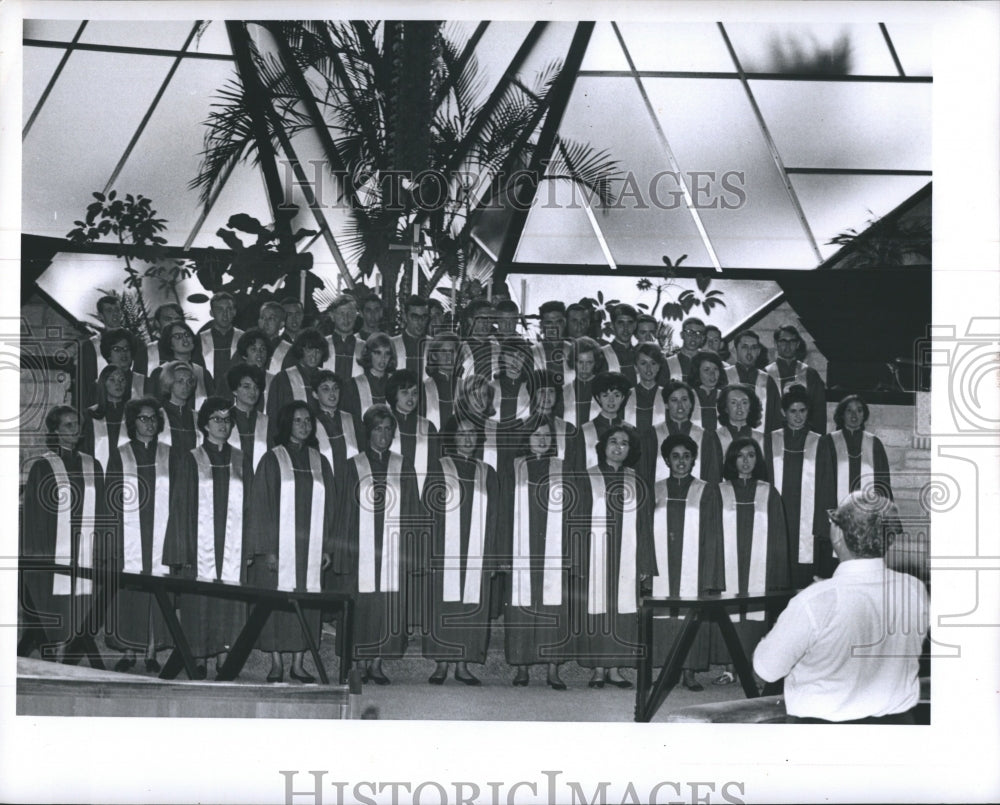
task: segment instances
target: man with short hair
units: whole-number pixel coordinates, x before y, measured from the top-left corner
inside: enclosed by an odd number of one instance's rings
[[[391,338],[396,357],[396,365],[399,370],[405,368],[414,373],[419,377],[423,377],[427,326],[430,318],[428,299],[415,295],[410,295],[403,301],[403,331]]]
[[[495,307],[494,314],[494,318],[496,325],[496,331],[497,340],[501,342],[508,338],[517,337],[517,328],[520,312],[517,304],[508,299],[499,301]]]
[[[809,398],[810,417],[808,426],[817,433],[824,434],[827,429],[825,386],[817,371],[809,366],[798,358],[799,351],[804,346],[797,328],[787,323],[777,327],[774,338],[777,355],[776,360],[768,365],[765,371],[775,382],[781,393],[785,393],[793,384],[804,387]]]
[[[540,306],[539,311],[541,340],[535,343],[532,348],[534,369],[540,371],[548,371],[555,375],[560,386],[570,381],[572,370],[568,357],[571,349],[570,344],[563,338],[566,327],[565,306],[561,301],[547,301]]]
[[[886,551],[901,530],[896,506],[882,497],[874,500],[863,492],[854,492],[828,517],[838,528],[832,542],[840,562],[832,578],[815,582],[792,599],[771,630],[757,646],[753,659],[754,671],[768,683],[785,678],[783,694],[789,721],[805,723],[913,724],[912,710],[919,700],[919,659],[928,626],[928,595],[923,583],[913,576],[888,569],[885,560]]]
[[[491,304],[485,300],[475,300],[468,305],[465,312],[465,338],[461,346],[459,361],[463,375],[475,374],[491,380],[499,371],[499,360],[500,346],[498,340],[492,335],[494,316],[494,311]]]
[[[363,368],[358,361],[363,350],[364,342],[354,331],[358,311],[356,302],[353,296],[341,293],[327,308],[325,316],[330,325],[330,333],[326,337],[330,351],[330,356],[324,367],[332,371],[346,383],[351,378],[363,374]]]
[[[357,334],[359,340],[363,342],[371,335],[377,332],[384,332],[383,318],[384,314],[384,308],[381,298],[373,292],[369,292],[361,299],[360,311],[362,319],[362,325]]]
[[[180,305],[176,303],[165,303],[158,306],[153,313],[153,319],[154,331],[151,335],[153,340],[145,345],[147,356],[147,366],[149,373],[163,362],[159,354],[159,346],[158,341],[160,333],[170,324],[176,321],[184,321],[185,317],[184,312]]]
[[[780,407],[780,393],[774,380],[766,373],[757,368],[758,357],[762,348],[759,337],[753,330],[743,330],[734,337],[734,347],[737,361],[735,366],[740,382],[753,388],[761,404],[763,415],[763,429],[765,433],[781,426],[782,422]]]
[[[583,305],[578,303],[573,303],[566,307],[565,315],[566,317],[566,338],[571,340],[581,337],[590,337],[591,319],[591,311]]]
[[[665,378],[661,376],[661,385],[665,385],[666,379],[685,380],[689,375],[692,359],[704,346],[706,338],[706,326],[702,320],[696,317],[689,317],[682,322],[681,333],[682,348],[668,357],[664,369]]]
[[[454,409],[455,391],[455,371],[461,346],[458,336],[450,332],[445,332],[431,338],[427,346],[425,366],[426,376],[422,381],[420,399],[420,411],[439,431],[452,415]]]
[[[636,309],[626,304],[618,304],[613,310],[611,314],[612,327],[614,335],[611,341],[604,344],[602,348],[608,367],[608,371],[621,373],[627,377],[630,383],[634,385],[636,381],[634,348],[632,342],[632,337],[635,331],[638,315]]]
[[[200,333],[201,349],[205,367],[215,380],[214,394],[230,399],[232,392],[228,385],[227,375],[236,351],[236,345],[243,331],[233,327],[237,311],[234,297],[227,292],[221,292],[214,295],[210,302],[211,319],[209,327]]]
[[[647,343],[653,344],[659,347],[658,334],[659,325],[656,319],[652,316],[648,314],[640,314],[637,318],[635,336],[638,344]]]
[[[292,344],[283,340],[280,334],[287,314],[281,304],[272,300],[261,305],[258,318],[258,327],[264,334],[268,341],[271,351],[271,360],[266,370],[275,375],[295,362],[290,353]]]
[[[282,335],[283,339],[293,344],[295,339],[302,330],[304,325],[305,311],[301,302],[296,297],[287,297],[279,301],[286,314],[284,327]]]
[[[508,338],[501,343],[500,352],[500,371],[493,377],[495,418],[500,422],[507,423],[517,419],[525,419],[530,415],[531,392],[529,381],[531,365],[531,350],[528,342],[519,338]]]

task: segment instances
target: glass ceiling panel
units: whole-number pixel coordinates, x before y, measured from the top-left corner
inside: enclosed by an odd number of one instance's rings
[[[595,25],[588,47],[581,65],[581,70],[587,71],[596,70],[606,70],[623,71],[629,68],[617,38],[610,23],[604,22]]]
[[[815,266],[818,262],[795,212],[740,82],[736,80],[686,79],[645,79],[644,83],[678,162],[679,167],[694,195],[691,172],[712,172],[715,176],[697,179],[699,186],[705,188],[695,200],[711,241],[723,267],[805,268]],[[727,182],[731,187],[741,186],[743,197],[726,187]],[[734,173],[743,173],[742,180]]]
[[[54,48],[24,47],[23,52],[23,89],[22,128],[29,118],[52,76],[56,67],[66,51]]]
[[[909,170],[931,170],[931,106],[932,84],[757,81],[751,81],[751,87],[786,167],[818,167]]]
[[[932,32],[930,26],[921,24],[892,22],[886,23],[886,27],[904,71],[907,76],[932,76],[932,53],[933,49]]]
[[[710,266],[711,261],[689,211],[676,195],[680,187],[669,177],[654,178],[670,167],[633,78],[581,77],[576,80],[573,93],[563,118],[560,135],[589,145],[596,150],[607,150],[620,168],[635,179],[616,209],[604,210],[595,208],[595,216],[609,244],[615,261],[622,264],[661,264],[661,255],[668,254],[673,259],[688,253],[688,264]],[[619,194],[626,188],[624,179],[614,187]],[[614,125],[607,125],[609,110],[613,110]],[[567,253],[561,261],[574,262],[572,253]]]
[[[192,42],[191,50],[200,53],[210,53],[231,54],[231,47],[224,21],[211,21]]]
[[[928,183],[929,177],[904,176],[815,175],[792,175],[790,178],[825,259],[829,258],[842,247],[835,245],[826,245],[831,238],[849,229],[861,232],[871,225],[872,219],[886,215]]]
[[[227,223],[229,217],[237,213],[246,213],[267,224],[271,222],[270,210],[261,173],[258,167],[248,164],[237,165],[226,183],[192,243],[194,247],[228,248],[215,233]],[[168,241],[173,245],[182,245],[201,210],[196,192],[191,191],[188,203],[195,215],[189,226],[182,228],[180,222],[170,221]]]
[[[526,58],[518,74],[524,84],[530,89],[534,89],[537,74],[545,69],[555,61],[564,64],[568,50],[577,26],[576,22],[550,22]],[[508,58],[513,57],[517,46],[510,48]]]
[[[70,42],[80,27],[81,22],[77,20],[24,19],[23,38],[66,42]]]
[[[179,50],[194,25],[193,21],[165,21],[145,22],[141,26],[132,21],[115,21],[91,20],[80,39],[80,43],[175,50]]]
[[[540,184],[514,258],[514,262],[561,263],[575,263],[607,267],[608,263],[585,211],[578,199],[574,201],[572,189],[569,182],[549,182]]]
[[[899,75],[877,23],[857,24],[805,23],[783,24],[749,23],[726,23],[725,27],[743,68],[746,72],[817,73],[860,75]]]
[[[90,193],[102,189],[169,68],[169,60],[157,57],[79,51],[71,57],[24,143],[22,164],[23,194],[22,225],[25,232],[62,238],[91,201]],[[157,162],[140,158],[137,170],[142,178],[128,192],[162,196],[158,182],[151,175]],[[123,94],[114,83],[96,80],[95,75],[129,75],[129,91]],[[175,109],[173,124],[176,129],[185,129],[187,117]],[[159,161],[172,168],[176,161],[172,157]],[[81,108],[81,99],[85,99],[86,111]]]
[[[712,23],[667,24],[620,23],[619,27],[638,71],[687,71],[732,72],[736,69],[717,26]]]
[[[490,23],[474,51],[480,74],[485,78],[486,83],[482,96],[482,100],[486,99],[491,91],[497,84],[534,23],[510,22]]]

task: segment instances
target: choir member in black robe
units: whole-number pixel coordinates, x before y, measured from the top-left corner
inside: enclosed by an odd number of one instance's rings
[[[185,314],[183,308],[178,303],[165,303],[156,307],[153,313],[152,322],[154,326],[153,340],[144,346],[147,357],[146,366],[148,370],[143,370],[147,375],[151,375],[153,370],[164,362],[159,350],[159,338],[164,329],[173,322],[185,321]],[[147,393],[155,393],[155,384],[151,384],[147,389]]]
[[[806,391],[809,401],[809,428],[820,435],[825,434],[827,430],[825,385],[818,372],[799,359],[797,355],[805,353],[804,345],[797,329],[788,323],[778,327],[774,335],[776,351],[776,360],[767,366],[765,371],[775,382],[782,395],[793,385],[801,385]]]
[[[572,380],[564,384],[562,397],[563,401],[562,416],[568,423],[577,428],[597,415],[598,407],[593,395],[592,384],[594,377],[607,371],[607,363],[598,342],[588,337],[583,337],[574,340],[571,358],[574,371]]]
[[[620,667],[635,667],[641,648],[638,644],[637,623],[637,605],[640,586],[656,573],[651,534],[652,493],[631,467],[639,460],[639,439],[634,429],[627,424],[615,424],[606,430],[597,442],[594,463],[576,484],[577,497],[571,523],[571,571],[578,582],[574,602],[577,635],[576,657],[580,665],[594,669],[588,686],[600,688],[607,683],[624,689],[633,684],[622,676]]]
[[[691,369],[685,381],[694,389],[697,396],[697,404],[692,412],[692,422],[701,426],[706,430],[715,430],[718,424],[717,413],[719,395],[723,387],[738,380],[734,368],[732,381],[727,380],[727,374],[722,360],[712,352],[700,352],[692,359]]]
[[[377,332],[384,332],[385,328],[384,320],[384,306],[380,296],[368,289],[360,299],[360,310],[362,321],[361,327],[357,332],[357,337],[363,342],[371,335]]]
[[[253,493],[246,539],[254,559],[250,569],[250,582],[256,586],[293,591],[321,592],[323,587],[322,572],[331,566],[337,507],[333,473],[329,463],[317,448],[315,419],[307,403],[294,400],[279,411],[275,445],[262,459],[253,480]],[[281,682],[283,675],[282,652],[292,652],[291,677],[299,681],[314,682],[315,678],[304,670],[303,659],[308,644],[296,616],[290,608],[272,612],[258,639],[257,648],[272,655],[267,682]],[[317,645],[320,638],[320,611],[308,607],[302,613]]]
[[[461,345],[458,361],[463,375],[477,374],[487,378],[493,378],[500,370],[499,362],[500,346],[499,341],[492,335],[493,327],[494,311],[491,304],[485,300],[477,300],[470,303],[465,310],[465,337]]]
[[[370,407],[377,404],[385,404],[385,386],[388,376],[397,369],[396,354],[390,337],[382,333],[375,333],[365,343],[358,362],[363,369],[362,373],[345,382],[344,392],[341,407],[359,420]]]
[[[201,352],[201,341],[184,321],[177,321],[169,324],[162,331],[159,338],[159,356],[163,363],[181,361],[190,365],[196,385],[193,397],[195,409],[198,409],[207,396],[213,394],[214,382],[211,374],[206,370]],[[159,375],[164,370],[162,365],[149,374],[150,390],[157,388]]]
[[[329,345],[319,331],[313,328],[307,328],[299,333],[289,352],[292,363],[275,376],[268,394],[267,409],[271,440],[274,441],[277,425],[277,413],[292,401],[312,403],[311,387],[316,373],[329,357]]]
[[[541,340],[533,346],[533,364],[536,371],[549,371],[554,375],[561,386],[570,381],[574,373],[570,356],[573,344],[564,339],[566,324],[566,309],[564,303],[554,300],[543,303],[539,308]]]
[[[524,440],[510,477],[500,479],[501,505],[499,509],[500,562],[511,578],[504,616],[505,655],[508,663],[516,667],[514,686],[526,686],[529,681],[529,666],[547,663],[547,684],[555,690],[565,690],[566,686],[559,676],[559,664],[572,655],[569,566],[570,556],[567,520],[569,505],[574,498],[574,478],[565,476],[563,463],[556,455],[555,419],[540,412],[530,419],[523,430]]]
[[[427,299],[412,294],[403,301],[403,331],[390,339],[394,353],[396,368],[407,369],[422,377],[424,373],[424,355],[426,347],[426,334],[430,315]]]
[[[665,420],[666,413],[660,385],[657,380],[664,358],[657,345],[649,343],[639,343],[635,349],[635,370],[637,381],[627,402],[622,411],[623,421],[636,427],[640,434],[646,433]]]
[[[761,426],[762,407],[753,387],[746,384],[727,385],[720,391],[717,409],[719,423],[715,432],[724,456],[733,442],[739,438],[751,438],[755,440],[763,455],[765,436]],[[766,466],[762,470],[766,476]]]
[[[71,639],[86,632],[93,633],[97,623],[88,622],[88,616],[101,610],[94,600],[94,582],[88,578],[31,569],[28,565],[32,560],[94,569],[95,573],[107,560],[101,541],[95,538],[95,531],[106,514],[106,501],[102,466],[91,456],[80,452],[80,417],[71,406],[55,406],[45,417],[47,451],[32,464],[24,490],[19,553],[22,560],[21,581],[22,626],[28,627],[55,617],[57,622],[44,625],[51,643],[43,644],[34,631],[24,635],[18,648],[18,656],[28,656],[37,644],[43,658],[54,657],[60,661]]]
[[[714,482],[721,480],[722,452],[715,432],[705,430],[691,421],[691,415],[695,407],[696,395],[688,384],[677,380],[670,380],[661,391],[661,398],[665,413],[664,419],[653,428],[640,434],[642,438],[642,458],[636,469],[651,486],[654,482],[665,480],[668,474],[668,467],[660,459],[660,449],[664,440],[671,434],[683,434],[689,436],[698,448],[698,476],[703,480]]]
[[[871,496],[879,496],[893,500],[889,464],[885,449],[880,439],[866,430],[870,415],[870,408],[859,395],[853,394],[842,399],[835,410],[834,416],[835,430],[823,436],[818,447],[816,481],[819,513],[816,518],[816,573],[823,578],[829,578],[839,563],[834,555],[831,540],[831,524],[825,514],[828,509],[836,508],[851,492],[860,490]]]
[[[215,381],[214,395],[226,397],[231,396],[232,390],[228,384],[228,373],[236,355],[239,338],[243,335],[243,331],[233,326],[237,311],[235,300],[231,294],[223,291],[213,295],[210,301],[211,318],[207,326],[199,332],[201,351],[206,369]]]
[[[781,426],[782,422],[780,407],[780,389],[771,376],[757,366],[763,353],[766,361],[766,350],[763,350],[758,334],[751,330],[743,330],[734,337],[736,360],[735,367],[740,383],[751,386],[761,403],[764,431],[768,432]]]
[[[692,471],[698,457],[698,446],[691,437],[682,433],[673,433],[664,440],[659,452],[669,471],[669,477],[656,483],[654,520],[652,530],[658,575],[652,580],[652,596],[657,597],[699,597],[719,591],[724,587],[721,544],[722,529],[721,502],[718,485],[694,478]],[[670,648],[684,625],[684,621],[675,610],[653,616],[653,662],[662,665]],[[708,629],[701,628],[684,661],[682,684],[691,691],[701,691],[704,687],[695,679],[695,671],[708,670],[710,637]]]
[[[315,374],[312,390],[317,429],[316,434],[320,451],[330,463],[335,478],[343,474],[348,460],[364,450],[364,436],[360,420],[340,407],[342,396],[343,382],[339,376],[327,369],[322,369]]]
[[[305,326],[305,311],[302,303],[297,297],[286,297],[280,300],[280,303],[285,312],[285,316],[284,325],[282,333],[282,339],[293,344]]]
[[[142,397],[146,392],[147,379],[145,375],[136,370],[134,364],[134,357],[141,344],[132,333],[125,329],[120,328],[113,330],[106,330],[101,335],[99,348],[101,355],[108,365],[117,366],[125,372],[126,382],[125,399]],[[94,391],[100,395],[100,381]]]
[[[329,350],[329,357],[324,363],[324,368],[332,371],[344,380],[350,378],[360,373],[358,361],[366,337],[353,333],[358,313],[357,301],[349,294],[342,294],[333,301],[326,311],[325,321],[330,323],[326,339]]]
[[[234,363],[246,363],[252,366],[258,367],[264,372],[265,382],[256,406],[258,410],[263,412],[266,408],[266,399],[274,374],[268,370],[271,358],[271,345],[263,331],[257,328],[251,328],[244,332],[237,342],[237,350],[234,359]]]
[[[721,555],[726,591],[744,594],[760,594],[765,592],[790,589],[791,584],[789,547],[783,509],[779,493],[767,482],[763,453],[757,441],[747,436],[734,440],[727,450],[723,471],[724,480],[719,486],[722,503],[722,544]],[[744,606],[731,615],[737,635],[748,658],[767,629],[764,607],[748,608]],[[713,631],[713,661],[729,664],[731,659],[717,627]],[[717,680],[715,684],[729,684],[734,680],[729,667]]]
[[[168,427],[161,440],[168,442],[175,451],[182,455],[188,452],[197,445],[196,415],[193,406],[196,382],[191,365],[180,361],[172,361],[162,366],[157,381],[164,412],[167,417]]]
[[[251,487],[249,478],[244,477],[242,454],[228,444],[232,424],[229,401],[223,397],[210,397],[200,407],[197,420],[204,444],[179,456],[176,476],[171,481],[169,517],[163,551],[163,563],[180,577],[238,585],[245,581],[245,537]],[[220,670],[244,620],[245,608],[239,601],[204,594],[184,593],[178,597],[179,617],[192,654],[197,659],[216,658],[216,672]],[[208,670],[203,662],[196,665],[196,678],[204,679]]]
[[[529,384],[531,361],[530,343],[518,338],[508,338],[501,343],[500,356],[500,370],[493,378],[493,384],[496,390],[494,396],[494,404],[497,411],[496,417],[500,423],[508,423],[514,420],[527,418],[530,412],[531,391]]]
[[[521,455],[525,453],[528,435],[534,431],[538,422],[544,420],[551,423],[554,455],[562,461],[566,461],[568,451],[571,446],[575,429],[555,412],[562,410],[561,392],[563,388],[559,380],[560,376],[546,370],[534,370],[529,377],[529,388],[531,392],[531,402],[530,415],[520,423],[516,455]],[[505,473],[501,472],[500,476],[503,480]]]
[[[683,321],[680,334],[682,343],[681,348],[666,359],[662,374],[659,381],[664,386],[669,379],[684,380],[690,376],[693,361],[699,351],[704,349],[706,337],[706,326],[700,318],[690,317]]]
[[[594,337],[592,330],[592,320],[591,309],[579,303],[573,303],[566,306],[566,336],[571,341],[581,337]]]
[[[227,376],[227,383],[233,394],[233,403],[230,413],[233,419],[233,428],[229,437],[229,444],[243,453],[244,463],[244,477],[251,478],[263,456],[272,445],[269,439],[269,418],[257,406],[266,383],[264,370],[260,367],[241,362],[231,367]]]
[[[116,341],[120,338],[124,322],[124,316],[120,297],[108,295],[99,298],[96,305],[97,315],[103,326],[96,334],[81,342],[79,350],[80,394],[77,403],[81,411],[95,403],[95,382],[101,370],[109,363],[113,362],[105,346],[112,343],[108,337],[114,332]],[[145,345],[130,333],[131,343],[131,359],[128,368],[132,368],[133,361],[135,370],[141,375],[148,375],[148,359]]]
[[[335,588],[355,595],[354,622],[354,655],[364,680],[381,685],[390,683],[382,668],[382,659],[403,657],[407,643],[406,582],[410,571],[408,559],[418,552],[426,556],[430,530],[422,508],[413,467],[390,448],[395,437],[396,423],[388,406],[378,403],[367,410],[362,420],[366,435],[366,450],[349,460],[343,477],[337,477],[339,527],[333,566],[336,574]]]
[[[815,538],[817,518],[825,519],[825,511],[817,502],[817,465],[821,435],[809,429],[811,399],[805,387],[793,384],[782,396],[782,406],[786,425],[769,433],[765,441],[765,456],[771,477],[783,503],[791,553],[790,559],[793,585],[801,590],[812,582],[815,569]]]
[[[425,365],[426,376],[421,383],[419,412],[433,423],[439,431],[443,425],[453,414],[456,391],[456,366],[461,343],[454,333],[442,333],[432,338],[428,343]]]
[[[469,685],[478,685],[481,681],[468,670],[468,662],[485,663],[489,634],[489,597],[491,575],[497,564],[497,521],[499,513],[499,489],[495,470],[474,455],[484,436],[479,427],[469,420],[454,416],[445,426],[442,436],[445,445],[438,474],[427,486],[423,505],[434,520],[429,558],[429,614],[422,647],[422,655],[437,662],[429,683],[444,684],[451,662],[455,663],[455,679]]]
[[[267,340],[269,360],[266,370],[270,375],[276,375],[282,370],[294,362],[290,354],[292,344],[281,336],[281,331],[284,325],[287,314],[282,305],[276,301],[270,300],[261,305],[258,316],[258,328]]]
[[[109,513],[116,519],[116,532],[113,572],[120,572],[167,575],[170,568],[163,562],[165,539],[170,509],[171,478],[176,475],[177,454],[158,439],[167,421],[156,398],[144,397],[126,403],[124,423],[128,441],[112,453],[107,470],[106,483]],[[146,671],[155,672],[161,670],[156,658],[156,651],[168,645],[168,629],[152,593],[122,588],[118,591],[109,618],[110,629],[125,652],[114,668],[124,672],[135,666],[137,649],[143,651]]]
[[[595,449],[598,441],[609,428],[622,422],[621,413],[630,398],[632,384],[623,374],[612,372],[605,372],[595,378],[592,385],[593,396],[598,405],[598,413],[589,421],[578,426],[568,449],[567,462],[572,470],[579,471],[591,466],[595,458]]]
[[[94,457],[103,467],[107,468],[111,454],[121,445],[127,442],[128,438],[121,426],[124,416],[125,402],[128,397],[127,372],[116,365],[108,364],[100,373],[97,383],[97,402],[85,412],[82,429],[83,433],[82,451]]]
[[[637,312],[632,306],[625,304],[620,304],[615,306],[611,313],[611,322],[614,335],[611,341],[601,347],[608,366],[608,371],[624,374],[633,385],[636,381],[633,336],[636,328]]]

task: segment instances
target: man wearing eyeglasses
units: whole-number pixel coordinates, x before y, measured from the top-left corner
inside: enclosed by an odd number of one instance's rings
[[[658,378],[658,385],[665,385],[671,379],[685,381],[689,374],[693,357],[704,348],[706,337],[706,325],[700,318],[690,317],[682,322],[681,334],[682,348],[668,357]]]
[[[775,332],[776,360],[767,366],[765,371],[774,380],[783,395],[792,385],[799,385],[805,388],[809,399],[810,413],[809,424],[810,429],[820,434],[827,433],[825,386],[817,371],[800,360],[803,343],[798,330],[793,326],[787,323],[780,326]]]
[[[780,406],[780,394],[777,383],[765,372],[758,368],[758,361],[762,348],[758,334],[752,330],[743,330],[734,337],[734,347],[737,361],[735,367],[740,383],[752,386],[762,406],[764,429],[765,433],[782,426],[783,422]]]
[[[414,373],[419,377],[423,377],[427,326],[430,318],[428,300],[416,295],[411,295],[403,302],[403,332],[390,338],[396,354],[396,369],[406,369]]]
[[[784,678],[784,695],[789,722],[818,723],[913,724],[912,710],[919,700],[919,660],[928,626],[928,596],[924,584],[916,577],[887,568],[885,552],[902,530],[895,505],[883,498],[872,499],[862,492],[854,492],[838,509],[829,511],[830,520],[840,528],[832,543],[840,562],[831,579],[815,582],[792,599],[769,634],[757,646],[753,660],[754,671],[768,683]]]

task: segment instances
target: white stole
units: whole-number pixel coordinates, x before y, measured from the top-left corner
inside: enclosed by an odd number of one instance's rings
[[[295,508],[296,488],[295,472],[287,448],[279,444],[273,451],[278,464],[280,476],[279,510],[280,514],[278,540],[278,589],[297,590],[296,555],[296,512]],[[309,533],[305,587],[308,592],[321,592],[321,573],[326,492],[319,453],[315,448],[307,447],[308,453],[313,486],[310,513]]]
[[[111,449],[106,419],[91,419],[94,435],[94,445],[93,456],[106,471],[109,463]],[[120,423],[118,439],[115,447],[119,449],[127,444],[129,440],[124,421]]]
[[[611,537],[606,528],[608,514],[605,481],[600,467],[595,465],[588,469],[592,498],[587,610],[588,614],[603,614],[607,612],[608,602],[607,577],[607,563]],[[625,487],[619,568],[617,610],[619,614],[632,614],[636,613],[636,561],[638,496],[634,471],[626,467],[623,474]]]
[[[564,419],[574,427],[578,427],[584,423],[577,423],[575,382],[568,382],[563,389],[563,399]],[[591,420],[599,413],[600,408],[596,400],[592,396],[590,406],[589,417],[587,421]]]
[[[101,333],[89,337],[96,356],[96,370],[97,376],[107,365],[107,361],[102,354],[100,349]]]
[[[545,507],[545,533],[543,559],[543,585],[542,604],[546,606],[558,606],[562,601],[563,527],[565,497],[566,491],[563,487],[562,462],[556,458],[549,458],[548,463],[548,494]],[[515,481],[514,514],[515,531],[513,545],[512,578],[512,606],[531,607],[531,572],[530,523],[531,501],[526,457],[515,459],[514,469]]]
[[[428,468],[430,434],[429,421],[416,413],[416,425],[414,435],[415,444],[413,461],[419,493],[422,495]]]
[[[687,493],[682,540],[679,596],[685,597],[697,597],[699,593],[700,525],[700,505],[706,482],[693,477]],[[659,574],[653,578],[653,596],[659,598],[670,597],[668,536],[669,530],[668,490],[667,480],[656,482],[656,502],[654,518],[654,547]],[[655,525],[663,525],[659,530]]]
[[[217,578],[215,535],[215,509],[213,467],[206,449],[203,445],[191,451],[197,465],[199,478],[198,493],[196,566],[198,580],[213,581]],[[222,563],[218,578],[225,582],[239,583],[242,560],[244,487],[243,482],[242,454],[239,450],[231,449],[228,502]]]
[[[284,359],[292,345],[290,342],[281,339],[275,347],[270,360],[267,370],[273,375],[275,375],[282,371],[282,364]]]
[[[558,417],[554,417],[555,442],[556,446],[556,457],[561,460],[565,459],[566,453],[567,435],[569,428],[567,422],[562,418]]]
[[[795,373],[793,378],[783,384],[777,362],[775,361],[768,365],[765,370],[768,375],[773,379],[780,392],[783,393],[791,386],[797,384],[807,388],[807,375],[808,365],[800,361],[795,361]]]
[[[692,424],[701,427],[703,426],[701,405],[700,404],[700,399],[695,392],[695,400],[690,417]]]
[[[146,344],[147,356],[147,374],[152,374],[152,371],[160,364],[159,345],[157,340]]]
[[[132,370],[131,374],[132,378],[131,399],[138,399],[144,396],[146,376],[145,376]]]
[[[592,456],[594,456],[598,440],[598,436],[595,425],[593,421],[589,421],[580,427],[580,432],[584,442],[584,453],[583,464],[589,464]]]
[[[441,460],[442,475],[448,491],[447,500],[453,502],[446,508],[444,526],[443,589],[443,600],[447,602],[461,602],[468,606],[480,603],[486,528],[486,464],[474,460],[476,465],[471,504],[470,530],[467,551],[464,591],[461,588],[461,568],[463,556],[461,550],[461,484],[453,459],[444,456]]]
[[[671,379],[681,380],[685,380],[684,372],[677,353],[667,356],[666,361],[666,365]]]
[[[383,538],[381,571],[376,588],[375,569],[375,528],[376,498],[371,467],[366,454],[361,452],[353,458],[359,477],[359,554],[358,593],[395,592],[399,590],[401,538],[401,478],[403,459],[399,454],[390,452],[387,472],[385,480]]]
[[[521,383],[518,389],[515,413],[513,419],[527,419],[530,414],[530,407],[531,401],[527,383]],[[490,418],[496,421],[500,421],[500,410],[502,406],[502,396],[499,381],[493,380],[489,382],[493,389],[496,406]]]
[[[197,413],[207,397],[207,388],[206,383],[205,368],[198,364],[193,363],[189,363],[196,380],[196,388],[194,398],[194,411]]]
[[[210,374],[215,375],[214,354],[215,349],[213,335],[213,329],[211,328],[202,332],[200,336],[202,351],[202,355],[206,368]],[[236,352],[236,347],[239,338],[243,335],[243,331],[233,327],[230,348],[230,357],[234,356]]]
[[[766,576],[768,533],[768,501],[770,485],[763,481],[756,481],[753,523],[747,595],[763,594],[766,589]],[[723,540],[726,591],[739,594],[739,562],[737,524],[737,506],[737,502],[732,482],[724,481],[719,484],[722,500]],[[747,620],[764,620],[764,610],[750,610],[746,614]],[[740,613],[730,614],[730,619],[737,623],[740,619]]]
[[[367,374],[362,374],[354,378],[355,387],[356,387],[360,404],[360,414],[363,416],[366,411],[373,405],[373,396],[369,380]]]
[[[720,442],[723,458],[724,459],[728,449],[734,440],[731,432],[728,427],[720,424],[716,427],[716,432]],[[752,429],[751,434],[751,438],[757,443],[761,450],[762,454],[764,450],[764,434],[762,430]]]
[[[612,372],[621,373],[621,367],[618,357],[611,344],[605,344],[600,347],[604,355],[608,366],[607,371]]]
[[[123,571],[131,573],[142,573],[143,564],[140,514],[143,501],[149,499],[150,489],[140,489],[137,462],[131,442],[119,448],[119,455],[122,463],[123,487],[120,497],[123,517]],[[155,575],[168,575],[169,569],[162,561],[169,507],[170,480],[169,475],[169,461],[170,449],[168,445],[158,442],[156,447],[155,464],[155,485],[152,491],[153,512],[151,573]]]
[[[799,541],[797,554],[799,563],[808,564],[813,562],[813,521],[815,509],[815,483],[817,450],[820,438],[818,434],[808,431],[805,438],[800,486]],[[774,487],[782,495],[784,456],[784,427],[771,432]]]
[[[850,458],[845,438],[841,430],[837,430],[830,434],[836,454],[837,472],[837,482],[836,497],[839,506],[850,494]],[[865,490],[862,480],[867,477],[870,483],[874,483],[874,438],[868,433],[862,430],[861,455],[861,463],[859,479],[859,489]],[[831,542],[835,541],[835,537],[842,532],[836,524],[831,523]]]
[[[484,427],[484,431],[483,462],[496,469],[498,462],[497,423],[492,420],[487,420],[483,423]]]
[[[297,366],[291,366],[285,371],[294,400],[298,401],[309,402],[304,380]]]
[[[441,421],[440,398],[436,382],[432,375],[424,379],[422,384],[424,393],[424,415],[428,421],[432,422],[439,431],[442,428]]]
[[[640,386],[637,385],[630,396],[623,409],[622,416],[623,421],[635,427],[637,426],[637,391]],[[663,422],[666,417],[666,405],[662,398],[662,394],[658,393],[661,387],[656,386],[657,392],[653,396],[652,416],[651,421],[654,426],[658,423]]]
[[[570,365],[571,344],[563,340],[558,348],[563,354],[562,366],[563,364],[562,379],[564,384],[573,381],[575,374],[575,367]],[[533,343],[532,347],[534,368],[539,371],[543,371],[547,370],[547,360],[545,352],[544,341]]]
[[[255,472],[260,462],[267,450],[268,416],[262,412],[257,410],[255,421],[251,456],[252,466]],[[242,450],[242,442],[239,431],[235,426],[231,431],[228,440],[231,447],[238,450]]]
[[[359,362],[362,356],[364,347],[364,342],[355,335],[354,354],[354,359],[351,366],[351,377],[356,377],[364,373],[364,368]],[[336,362],[337,356],[332,336],[327,336],[326,339],[329,349],[329,357],[322,368],[336,373]]]
[[[499,359],[500,351],[500,344],[494,339],[490,338],[483,341],[479,341],[477,345],[481,350],[484,344],[489,346],[490,352],[490,361],[488,374],[484,376],[494,378],[500,371],[500,363]],[[463,375],[470,375],[475,373],[475,357],[468,342],[462,342],[460,349],[459,364],[461,367]]]
[[[742,383],[737,369],[735,365],[727,364],[724,363],[723,366],[727,382],[726,385],[733,385]]]
[[[78,538],[76,561],[72,560],[72,492],[68,475],[63,460],[54,451],[43,455],[50,465],[55,480],[56,524],[56,539],[53,563],[93,568],[94,536],[96,509],[95,462],[91,456],[80,454],[83,485],[80,530]],[[62,574],[54,574],[52,595],[84,595],[92,593],[92,580],[83,578],[76,579],[75,590],[72,577]]]
[[[349,459],[358,454],[358,448],[353,416],[345,411],[337,411],[339,417],[345,443],[345,450],[346,458]],[[332,438],[320,418],[316,416],[316,436],[321,454],[325,456],[330,464],[332,472],[336,474],[331,440]]]

